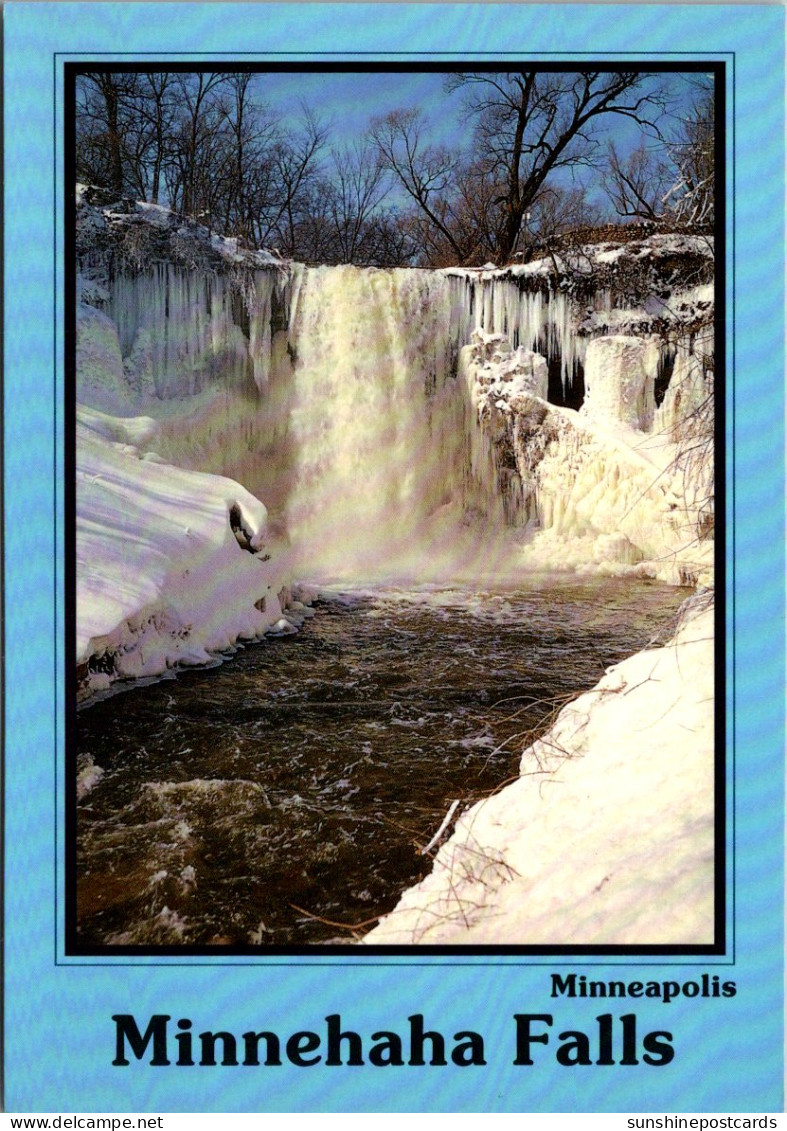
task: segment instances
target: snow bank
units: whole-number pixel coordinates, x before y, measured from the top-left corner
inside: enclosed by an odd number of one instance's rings
[[[238,238],[220,236],[204,225],[160,205],[123,198],[113,200],[106,190],[78,183],[76,187],[77,215],[77,253],[81,256],[87,253],[94,261],[111,259],[114,263],[146,267],[152,262],[164,260],[191,268],[204,267],[211,269],[281,267],[283,262],[280,256],[267,250],[243,246]]]
[[[366,944],[707,944],[713,941],[714,838],[713,609],[707,607],[690,617],[665,647],[648,649],[609,669],[597,686],[562,709],[550,731],[523,753],[520,779],[461,815],[452,838],[438,852],[431,875],[403,895],[396,909],[363,939]]]
[[[269,630],[284,631],[292,628],[282,613],[283,581],[266,551],[266,512],[264,506],[240,485],[222,477],[183,470],[141,455],[130,439],[139,425],[132,421],[124,437],[125,422],[90,410],[78,412],[77,439],[77,658],[81,698],[105,689],[117,679],[160,675],[176,664],[199,664],[211,661],[213,653],[231,649],[237,640],[257,638]]]

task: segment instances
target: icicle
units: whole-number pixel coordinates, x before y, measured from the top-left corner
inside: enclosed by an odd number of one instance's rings
[[[277,272],[261,269],[246,277],[231,278],[219,274],[187,270],[161,262],[142,275],[117,274],[112,284],[109,312],[116,322],[123,356],[138,384],[152,388],[161,400],[194,395],[212,383],[241,390],[247,386],[247,374],[251,373],[258,389],[264,388],[270,371],[272,298],[279,283]]]

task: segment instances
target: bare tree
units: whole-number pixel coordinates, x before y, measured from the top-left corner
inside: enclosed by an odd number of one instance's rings
[[[713,80],[694,75],[691,80],[695,92],[690,106],[679,115],[672,113],[665,124],[664,133],[656,145],[644,142],[624,157],[612,142],[608,148],[607,166],[603,175],[604,187],[615,210],[620,216],[641,218],[660,223],[676,223],[687,228],[706,229],[712,226],[714,213],[715,139]]]
[[[391,206],[375,215],[370,234],[370,250],[367,261],[371,264],[382,266],[412,266],[418,263],[421,251],[421,246],[409,222],[406,214]]]
[[[657,151],[643,140],[628,156],[622,156],[613,142],[609,142],[607,167],[603,174],[604,187],[615,211],[620,217],[635,218],[657,221],[664,209],[664,199],[670,185],[667,155],[662,147]]]
[[[665,100],[652,75],[634,71],[557,73],[528,71],[511,73],[459,74],[449,77],[447,88],[463,90],[467,96],[467,109],[475,121],[474,143],[482,161],[500,185],[496,231],[498,260],[506,260],[515,248],[524,216],[536,200],[543,186],[559,170],[597,164],[602,153],[599,125],[614,116],[630,119],[644,129],[652,129],[664,110]]]
[[[580,184],[567,188],[553,184],[549,184],[544,187],[534,203],[527,222],[527,239],[549,249],[566,245],[567,240],[571,241],[572,233],[581,233],[601,223],[602,218],[601,209],[589,201],[586,188]]]
[[[258,226],[256,212],[270,206],[271,169],[274,149],[281,139],[281,128],[278,120],[265,105],[255,97],[252,83],[253,73],[245,72],[227,76],[218,101],[220,115],[221,157],[214,175],[221,184],[220,204],[221,210],[220,220],[223,232],[255,241]]]
[[[389,191],[384,179],[384,170],[379,154],[368,139],[333,151],[333,180],[330,196],[330,215],[341,262],[353,263],[367,259],[369,251],[369,227],[372,216]]]
[[[129,162],[129,156],[137,147],[131,137],[139,131],[139,125],[131,108],[138,91],[138,76],[132,73],[90,72],[81,76],[77,85],[77,177],[88,182],[101,185],[121,196],[135,180],[133,164]]]
[[[690,227],[705,228],[712,226],[715,212],[715,113],[713,79],[699,81],[695,87],[697,94],[690,109],[683,117],[668,141],[668,149],[676,170],[676,175],[664,201],[679,222]]]
[[[294,257],[308,263],[331,263],[336,261],[336,246],[331,215],[333,186],[329,179],[321,175],[309,177],[301,192],[297,216],[294,222],[293,246],[296,250]]]
[[[464,97],[469,134],[467,144],[450,148],[432,143],[423,111],[398,109],[373,121],[368,137],[323,160],[328,130],[311,108],[305,106],[296,125],[264,104],[253,72],[88,72],[78,83],[77,160],[79,178],[171,207],[259,246],[269,242],[289,256],[349,262],[379,262],[384,248],[396,261],[440,265],[508,261],[531,241],[543,242],[576,221],[587,223],[588,211],[576,171],[596,165],[605,150],[602,126],[616,116],[631,119],[653,135],[664,100],[653,77],[637,72],[495,72],[451,74],[446,88]],[[661,211],[702,223],[712,214],[713,150],[712,97],[701,86],[695,106],[665,143],[663,168],[657,150],[641,146],[625,157],[610,146],[606,185],[621,215],[648,217]]]
[[[183,214],[194,215],[203,211],[212,211],[215,195],[210,186],[211,174],[214,168],[221,117],[219,89],[226,78],[224,74],[200,72],[178,75],[176,79],[179,107],[176,135],[173,139],[173,177],[169,186],[172,202]]]
[[[171,156],[171,140],[176,111],[174,75],[170,72],[151,73],[146,72],[135,76],[133,92],[128,101],[128,116],[133,119],[134,127],[125,131],[127,156],[131,169],[132,190],[142,199],[158,203],[161,197],[164,183],[164,169]]]
[[[318,173],[318,159],[327,139],[327,128],[310,108],[303,106],[300,128],[289,132],[275,147],[270,157],[275,179],[275,192],[267,212],[262,218],[260,234],[262,243],[272,235],[277,236],[281,250],[286,254],[294,256],[297,251],[296,233],[299,226],[301,209],[307,196],[310,182]]]
[[[599,127],[614,116],[628,118],[644,129],[654,130],[666,102],[653,76],[636,71],[555,73],[525,71],[509,72],[460,73],[447,77],[447,90],[463,92],[469,120],[473,122],[473,160],[424,143],[421,113],[413,110],[397,110],[373,123],[373,135],[385,164],[418,207],[432,231],[429,242],[450,249],[455,261],[469,262],[485,249],[500,263],[508,260],[516,248],[525,215],[533,208],[544,187],[560,170],[598,164],[603,152]],[[475,223],[469,226],[472,198],[476,200]]]
[[[417,206],[426,222],[423,228],[423,237],[428,242],[448,245],[456,262],[465,263],[473,250],[462,243],[454,209],[455,197],[455,181],[458,163],[456,156],[445,149],[427,144],[423,141],[424,120],[421,111],[399,109],[372,121],[371,136],[377,146],[382,163]]]

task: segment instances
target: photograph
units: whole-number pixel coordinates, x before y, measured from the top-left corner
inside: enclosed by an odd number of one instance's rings
[[[725,344],[725,64],[712,61],[478,63],[202,63],[128,58],[64,64],[65,545],[66,953],[71,955],[384,953],[721,954],[725,947],[724,482],[716,519],[714,467],[725,460],[724,378]]]

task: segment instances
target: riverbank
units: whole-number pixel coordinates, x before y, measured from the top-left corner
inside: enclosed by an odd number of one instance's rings
[[[549,732],[523,752],[519,779],[461,815],[454,833],[438,852],[430,876],[404,894],[393,912],[363,939],[364,944],[408,945],[525,944],[599,945],[706,944],[713,941],[714,907],[714,621],[710,595],[700,595],[689,605],[676,634],[664,647],[649,648],[610,668],[598,685],[563,708]]]

